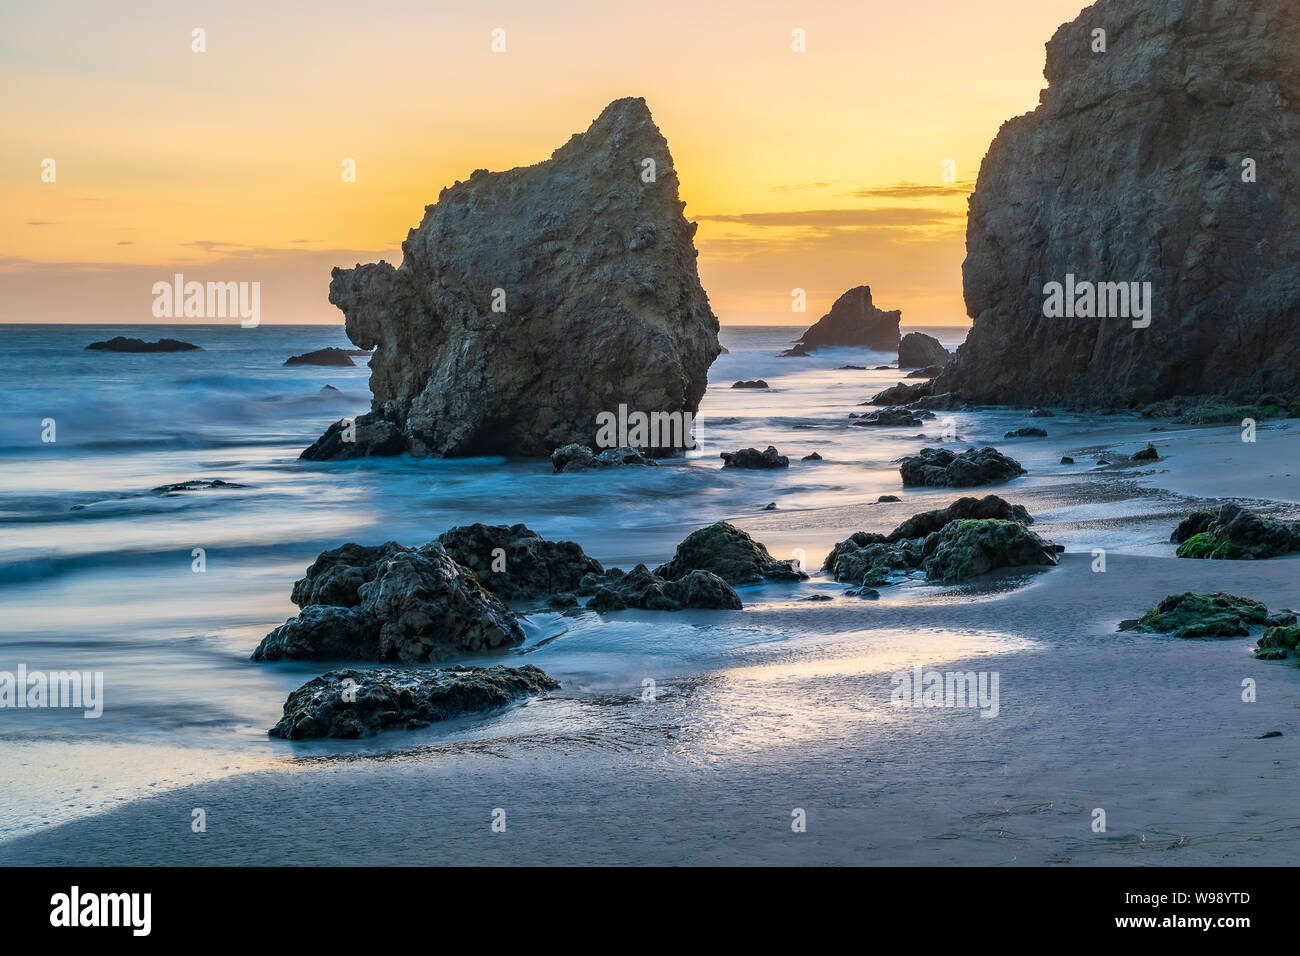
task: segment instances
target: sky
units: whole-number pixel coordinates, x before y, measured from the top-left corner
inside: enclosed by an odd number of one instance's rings
[[[181,272],[187,280],[261,282],[261,320],[267,323],[342,322],[327,296],[330,268],[385,258],[400,262],[399,245],[441,189],[479,168],[496,170],[541,162],[617,97],[643,95],[670,146],[696,236],[702,282],[723,325],[808,325],[849,287],[870,284],[878,307],[903,310],[904,325],[967,325],[961,288],[966,206],[982,157],[1002,122],[1037,106],[1046,42],[1059,25],[1077,16],[1085,0],[880,0],[581,2],[335,2],[78,2],[5,0],[0,24],[0,322],[151,322],[154,284]],[[808,315],[792,313],[793,289],[805,289]],[[343,161],[355,161],[355,182],[343,181]],[[504,52],[492,51],[494,29],[504,31]]]

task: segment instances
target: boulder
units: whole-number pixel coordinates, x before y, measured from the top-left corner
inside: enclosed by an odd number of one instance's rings
[[[572,443],[556,449],[551,455],[553,470],[557,473],[571,473],[625,466],[656,466],[657,462],[644,454],[639,450],[628,446],[606,449],[597,454],[588,446],[578,443]]]
[[[456,563],[436,541],[414,550],[391,541],[381,546],[366,547],[352,543],[322,553],[293,588],[292,598],[302,609],[299,615],[269,633],[253,653],[252,660],[273,661],[284,659],[347,659],[410,663],[433,661],[455,654],[512,647],[522,643],[525,635],[516,617],[496,596],[485,590],[472,571]]]
[[[1224,394],[1246,399],[1269,392],[1300,393],[1300,57],[1300,5],[1291,0],[1107,0],[1060,28],[1047,44],[1046,88],[1035,111],[1004,123],[982,163],[969,209],[963,277],[966,307],[975,324],[954,360],[935,382],[936,393],[956,391],[971,402],[1133,406],[1180,394]],[[1068,282],[1151,284],[1150,325],[1135,315],[1124,316],[1118,287],[1104,292],[1109,317],[1045,317],[1046,284]],[[1106,52],[1094,52],[1098,28],[1106,30]]]
[[[639,564],[632,571],[611,580],[599,589],[588,602],[588,607],[598,611],[614,611],[634,608],[650,610],[715,609],[742,610],[742,602],[732,586],[716,575],[704,570],[692,570],[676,580],[668,580]]]
[[[1018,521],[990,519],[962,519],[950,523],[940,532],[927,539],[922,550],[921,568],[929,581],[946,584],[965,581],[997,569],[1026,566],[1056,566],[1059,562],[1056,546],[1045,541]]]
[[[467,667],[433,670],[384,668],[335,670],[315,678],[291,693],[285,703],[281,720],[267,732],[269,736],[290,740],[325,738],[355,739],[394,729],[417,729],[448,718],[499,708],[520,699],[559,688],[559,683],[534,666],[512,667],[498,665],[490,667]]]
[[[901,338],[898,350],[899,357],[898,362],[899,368],[922,368],[930,366],[941,367],[947,364],[953,356],[935,337],[919,332],[910,332]]]
[[[1036,427],[1022,427],[1005,433],[1004,438],[1035,437],[1047,438],[1047,433],[1044,429]]]
[[[899,469],[905,486],[940,486],[965,487],[1003,483],[1027,472],[1018,462],[991,447],[979,449],[969,449],[959,455],[943,448],[924,448],[916,455],[903,458]]]
[[[1265,517],[1234,504],[1227,504],[1218,509],[1197,512],[1182,521],[1174,531],[1171,540],[1178,545],[1177,557],[1240,560],[1266,559],[1300,551],[1300,521],[1289,521]]]
[[[451,528],[436,539],[456,563],[471,570],[484,587],[505,601],[533,599],[579,590],[584,575],[605,573],[600,563],[585,554],[581,546],[571,541],[548,541],[522,524],[491,526],[477,523]]]
[[[796,567],[794,561],[774,559],[763,544],[753,539],[749,534],[727,522],[718,522],[692,532],[678,545],[672,559],[654,570],[655,575],[674,580],[696,570],[710,571],[731,585],[753,584],[764,580],[804,581],[808,576]]]
[[[766,381],[760,379],[758,380],[737,381],[731,387],[734,389],[766,389],[770,387]]]
[[[1255,652],[1256,658],[1264,660],[1277,660],[1284,659],[1290,655],[1295,655],[1300,665],[1300,627],[1293,624],[1272,626],[1268,628],[1258,642]]]
[[[821,348],[850,347],[896,352],[899,347],[899,326],[901,311],[883,311],[873,304],[870,287],[864,285],[849,290],[840,296],[827,314],[822,317],[805,332],[798,343],[787,354],[807,353]]]
[[[724,468],[764,469],[773,469],[789,467],[789,460],[787,456],[780,455],[775,446],[768,446],[762,453],[754,448],[745,448],[733,453],[720,453]]]
[[[1257,601],[1225,593],[1199,594],[1189,592],[1167,597],[1139,619],[1121,622],[1119,630],[1124,631],[1132,630],[1168,634],[1182,638],[1209,637],[1235,637],[1248,636],[1252,627],[1265,624],[1268,617],[1267,606]]]
[[[924,417],[934,418],[933,413],[915,413],[904,408],[896,407],[890,407],[866,414],[852,423],[856,426],[909,427],[922,426]]]
[[[192,351],[202,351],[199,346],[169,338],[161,338],[155,342],[147,342],[138,338],[131,338],[117,336],[109,340],[91,343],[85,349],[129,353],[162,353]]]
[[[283,362],[284,366],[297,366],[301,365],[322,366],[335,366],[354,367],[355,365],[349,350],[329,347],[293,356]]]
[[[392,442],[416,456],[545,455],[569,443],[595,444],[599,415],[617,414],[621,405],[638,414],[694,415],[705,390],[709,366],[719,353],[718,324],[699,281],[693,238],[696,226],[685,219],[672,156],[643,99],[625,98],[611,103],[583,134],[575,135],[545,162],[496,173],[479,170],[444,191],[402,245],[403,261],[396,269],[386,261],[333,272],[328,298],[345,313],[347,335],[359,348],[376,350],[371,362],[372,409],[350,452],[335,436],[344,426],[338,422],[302,456],[309,459],[371,454],[370,435],[380,442],[376,453],[391,453]]]

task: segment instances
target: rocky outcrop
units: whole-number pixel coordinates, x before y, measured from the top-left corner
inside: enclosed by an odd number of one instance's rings
[[[693,532],[678,545],[672,559],[655,569],[654,574],[674,580],[697,570],[709,571],[732,585],[752,584],[767,580],[803,581],[809,577],[790,560],[778,560],[772,557],[763,544],[728,522],[718,522]]]
[[[923,333],[912,332],[903,336],[899,344],[899,368],[922,368],[930,366],[945,366],[953,357],[936,338]]]
[[[373,548],[352,543],[321,554],[293,588],[292,599],[301,609],[300,614],[268,634],[251,656],[253,660],[274,661],[284,659],[344,659],[407,663],[435,661],[457,653],[478,652],[521,645],[525,635],[514,614],[496,596],[484,589],[472,571],[456,563],[436,541],[416,550],[391,542]]]
[[[914,515],[888,535],[860,532],[837,544],[822,565],[836,579],[865,589],[898,582],[919,572],[931,583],[956,584],[1002,568],[1028,566],[1055,566],[1062,548],[1039,537],[1026,527],[1033,520],[1025,508],[991,495],[981,499],[963,498],[944,509]]]
[[[731,453],[720,453],[724,468],[759,469],[758,470],[784,468],[789,466],[788,456],[780,455],[775,446],[768,446],[762,453],[755,448],[747,448]]]
[[[1213,637],[1239,637],[1249,635],[1252,627],[1265,624],[1269,616],[1267,607],[1258,601],[1225,593],[1199,594],[1189,592],[1167,597],[1140,618],[1121,622],[1118,630],[1125,631],[1132,630],[1168,634],[1182,638]]]
[[[719,352],[718,324],[698,279],[693,225],[684,218],[674,161],[643,99],[626,98],[611,103],[583,134],[576,134],[544,163],[497,173],[480,170],[443,191],[402,245],[403,261],[398,269],[385,262],[334,270],[328,298],[345,313],[348,338],[375,353],[371,361],[372,411],[357,420],[355,442],[341,438],[347,423],[337,423],[302,456],[311,459],[393,453],[393,447],[422,457],[503,454],[544,456],[571,442],[593,445],[601,412],[695,413],[705,389],[708,368]]]
[[[719,609],[741,610],[744,605],[732,586],[712,572],[693,569],[674,581],[650,571],[644,564],[640,564],[625,574],[610,574],[608,580],[590,599],[587,606],[598,611],[614,611],[635,608],[648,610]]]
[[[914,427],[922,426],[924,418],[934,418],[933,413],[915,413],[905,408],[897,407],[884,408],[861,416],[849,415],[856,420],[852,423],[856,426]]]
[[[93,350],[130,353],[164,353],[202,350],[199,346],[169,338],[161,338],[155,342],[147,342],[138,338],[131,338],[117,336],[109,340],[90,343],[85,350]]]
[[[828,312],[805,332],[799,341],[787,354],[800,355],[822,348],[851,347],[893,352],[899,349],[899,326],[901,311],[883,311],[873,304],[870,286],[860,286],[849,290],[839,297]]]
[[[1300,5],[1290,0],[1110,0],[1090,6],[1047,43],[1046,88],[1036,111],[1004,123],[983,162],[970,204],[963,275],[966,305],[975,324],[953,363],[934,381],[935,395],[950,392],[972,402],[1095,405],[1138,404],[1178,394],[1219,393],[1252,399],[1263,392],[1300,394],[1300,56]],[[1132,308],[1122,317],[1119,288],[1105,290],[1109,317],[1045,318],[1048,284],[1074,282],[1081,312],[1099,313],[1102,295],[1088,308],[1085,283],[1150,283],[1150,325]]]
[[[580,590],[584,575],[605,573],[598,561],[586,555],[580,545],[570,541],[548,541],[522,524],[510,526],[492,526],[477,524],[455,527],[440,535],[437,540],[456,563],[473,571],[481,584],[503,600],[523,600]]]
[[[572,473],[597,470],[623,466],[656,466],[657,462],[644,454],[639,450],[628,446],[606,449],[597,453],[583,443],[571,443],[554,450],[551,455],[553,470],[557,473]]]
[[[1025,469],[1018,462],[994,448],[969,449],[959,455],[946,449],[926,447],[916,455],[903,458],[900,465],[900,472],[904,486],[935,486],[968,487],[1003,483],[1025,473]]]
[[[316,678],[291,693],[285,703],[281,720],[267,732],[269,736],[290,740],[325,738],[356,739],[392,729],[417,729],[447,718],[499,708],[520,699],[559,688],[559,683],[531,664],[517,668],[498,665],[490,667],[466,667],[440,670],[392,669],[335,670]]]
[[[1266,559],[1300,551],[1300,521],[1289,521],[1264,517],[1232,503],[1218,509],[1197,512],[1180,522],[1170,539],[1178,545],[1177,556],[1183,558],[1243,560]]]
[[[297,366],[301,365],[355,367],[350,351],[338,348],[330,347],[305,353],[291,357],[284,362],[284,366]]]

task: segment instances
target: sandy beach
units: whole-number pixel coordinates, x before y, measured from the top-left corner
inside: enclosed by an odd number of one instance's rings
[[[1262,425],[1255,444],[1242,443],[1239,427],[1185,427],[1147,420],[1102,420],[1051,429],[1052,438],[997,443],[1024,463],[1030,475],[990,490],[1030,509],[1037,533],[1066,546],[1060,567],[976,587],[904,587],[871,602],[849,597],[821,572],[808,582],[741,589],[747,608],[738,612],[624,613],[620,619],[667,630],[699,653],[638,655],[615,627],[574,626],[557,641],[586,641],[623,661],[605,673],[590,664],[570,669],[543,644],[526,656],[564,684],[561,692],[404,744],[387,735],[385,752],[326,753],[302,744],[279,767],[176,788],[0,844],[0,861],[12,864],[701,864],[1260,865],[1293,863],[1300,838],[1300,673],[1292,663],[1253,660],[1254,639],[1188,640],[1115,630],[1171,593],[1225,591],[1261,600],[1273,610],[1300,608],[1300,557],[1244,562],[1177,560],[1167,538],[1178,518],[1206,503],[1208,492],[1294,518],[1300,463],[1300,431],[1292,420]],[[783,509],[734,520],[774,552],[806,546],[811,564],[853,530],[886,531],[907,516],[958,498],[951,489],[907,490],[902,503]],[[891,703],[891,674],[917,666],[999,674],[1001,703],[993,720],[973,708],[907,708]],[[1105,449],[1131,452],[1153,440],[1164,458],[1141,467],[1099,468],[1091,463]],[[712,650],[707,643],[721,622],[747,636]],[[206,833],[190,828],[196,807],[206,814]],[[656,682],[656,700],[642,700],[645,678]],[[1245,679],[1256,682],[1256,701],[1243,702]],[[1095,571],[1095,548],[1106,550],[1105,573]],[[799,600],[817,591],[834,597],[818,604]],[[1105,810],[1105,832],[1093,831],[1097,809]],[[497,810],[504,810],[504,833],[492,828]],[[807,828],[791,828],[801,809]]]

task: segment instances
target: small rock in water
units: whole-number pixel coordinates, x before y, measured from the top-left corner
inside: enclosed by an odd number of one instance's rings
[[[1270,731],[1258,737],[1257,739],[1270,739],[1284,736],[1281,731]]]
[[[388,668],[335,670],[314,679],[291,693],[286,701],[281,720],[267,732],[269,736],[290,740],[325,738],[355,739],[392,729],[419,729],[433,722],[465,714],[499,708],[516,700],[559,688],[559,683],[531,664],[519,668],[497,665],[489,667],[467,667],[430,670]]]
[[[1007,432],[1003,438],[1032,437],[1048,437],[1047,432],[1043,429],[1035,427],[1023,427]]]
[[[1067,456],[1063,456],[1060,461],[1060,464],[1066,465],[1070,465],[1075,464],[1074,458]]]
[[[677,579],[694,570],[704,570],[715,574],[730,584],[736,585],[756,583],[766,580],[798,581],[807,579],[807,575],[790,560],[779,560],[772,557],[764,545],[742,530],[727,522],[717,522],[693,532],[678,545],[671,560],[655,569],[655,574],[668,579]]]
[[[886,503],[899,502],[902,500],[900,497],[892,495],[880,495],[877,500],[878,503]]]
[[[1149,443],[1146,448],[1137,452],[1132,456],[1132,460],[1137,461],[1152,461],[1159,460],[1159,456],[1157,451],[1153,444]]]
[[[738,381],[732,385],[732,389],[766,389],[770,387],[766,381],[759,379],[758,380]]]
[[[161,338],[155,342],[147,342],[138,338],[131,338],[117,336],[109,340],[91,343],[85,350],[94,350],[133,353],[160,353],[190,351],[202,351],[199,346],[169,338]]]
[[[215,480],[194,480],[161,486],[152,489],[152,493],[169,496],[181,492],[209,489],[241,489],[247,486],[217,479]]]
[[[1017,461],[991,447],[969,449],[960,455],[943,448],[924,448],[916,455],[903,458],[900,467],[904,486],[939,486],[968,487],[1006,482],[1027,472]]]
[[[1223,638],[1248,636],[1251,627],[1264,624],[1268,616],[1268,608],[1260,602],[1226,593],[1200,594],[1188,592],[1167,597],[1136,621],[1122,621],[1119,629],[1168,634],[1182,638],[1215,637]]]
[[[657,462],[643,454],[640,450],[628,446],[606,449],[598,454],[586,445],[579,443],[572,443],[553,450],[551,457],[554,473],[571,473],[626,466],[657,466]]]
[[[784,468],[789,466],[789,461],[788,457],[781,455],[774,446],[768,446],[762,453],[754,448],[745,448],[733,453],[720,453],[724,468],[768,469]]]
[[[773,511],[778,510],[775,502],[771,502],[762,509],[768,511]]]
[[[340,390],[331,385],[327,384],[319,390],[323,393],[336,393]]]
[[[282,365],[287,366],[310,365],[317,366],[335,366],[354,367],[355,365],[348,351],[343,349],[330,347],[313,351],[290,357]]]
[[[819,454],[815,452],[803,457],[801,460],[804,461],[822,461],[823,457]]]

